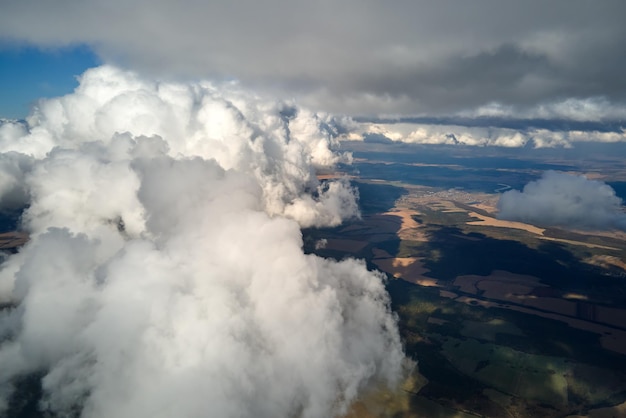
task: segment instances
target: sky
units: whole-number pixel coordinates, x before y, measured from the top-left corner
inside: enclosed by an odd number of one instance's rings
[[[87,69],[98,65],[100,61],[88,47],[67,47],[56,49],[43,49],[31,46],[27,47],[0,47],[0,111],[0,117],[11,119],[18,119],[25,118],[39,99],[54,97],[72,92],[78,85],[77,77]]]
[[[175,3],[168,0],[100,1],[60,1],[44,4],[29,0],[4,2],[0,16],[0,38],[5,58],[9,47],[63,48],[67,66],[32,80],[14,79],[25,92],[14,92],[20,103],[29,102],[32,85],[56,81],[49,77],[59,77],[59,84],[70,87],[65,80],[79,72],[76,66],[91,64],[76,55],[75,46],[92,51],[99,61],[170,79],[238,80],[248,86],[285,98],[296,98],[311,109],[355,116],[434,116],[451,115],[581,119],[624,120],[626,97],[626,55],[622,49],[626,34],[622,19],[626,6],[622,0],[583,1],[571,0],[509,2],[482,0],[473,2],[396,0],[392,3],[375,0],[354,0],[309,2],[276,0],[261,2],[245,0],[235,3],[191,0]],[[11,62],[13,75],[29,64],[28,59]]]

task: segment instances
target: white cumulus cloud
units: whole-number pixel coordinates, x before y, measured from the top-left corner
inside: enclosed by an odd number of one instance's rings
[[[232,85],[160,83],[108,66],[87,71],[74,94],[41,102],[22,131],[15,127],[0,130],[0,171],[11,174],[1,186],[3,201],[23,204],[22,227],[32,236],[29,242],[0,266],[0,302],[8,307],[0,311],[0,409],[6,412],[16,378],[40,373],[43,396],[39,407],[60,416],[77,412],[83,417],[278,417],[282,416],[325,417],[341,414],[369,384],[398,382],[405,359],[381,273],[369,272],[361,260],[332,261],[303,253],[300,226],[334,225],[358,213],[354,194],[347,181],[320,183],[314,173],[348,158],[334,151],[341,128],[333,117],[308,112],[290,103],[268,101]]]
[[[558,226],[585,229],[617,229],[626,230],[626,215],[621,199],[617,197],[614,190],[608,185],[600,181],[588,179],[584,176],[571,175],[548,170],[539,180],[528,183],[522,191],[512,190],[503,193],[498,202],[498,218],[509,220],[520,221],[545,226]]]

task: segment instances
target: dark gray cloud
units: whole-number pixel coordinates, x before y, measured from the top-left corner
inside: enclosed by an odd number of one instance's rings
[[[248,84],[269,89],[281,94],[300,96],[307,104],[328,110],[356,114],[441,114],[472,111],[490,106],[514,114],[548,106],[558,110],[555,115],[568,117],[572,109],[589,100],[604,100],[603,111],[626,100],[626,74],[621,70],[626,63],[623,46],[626,35],[623,18],[626,13],[626,2],[614,0],[596,2],[559,0],[548,2],[534,0],[512,3],[488,0],[474,2],[438,1],[395,1],[392,8],[386,1],[357,0],[311,2],[276,0],[261,2],[247,0],[235,3],[194,1],[176,2],[165,0],[40,2],[26,0],[5,2],[0,17],[0,41],[52,46],[84,43],[91,46],[107,61],[141,70],[176,77],[210,77],[237,78]]]
[[[609,229],[615,229],[626,230],[626,213],[623,208],[621,199],[617,197],[614,190],[602,181],[590,180],[583,176],[575,176],[551,171],[547,171],[539,180],[528,183],[522,191],[513,190],[503,193],[498,203],[498,218],[502,219],[518,221],[544,226],[559,226],[572,228],[604,230]]]
[[[513,101],[524,104],[531,103],[543,98],[547,93],[540,87],[541,81],[553,77],[554,69],[546,56],[525,51],[516,45],[503,45],[492,51],[482,51],[472,56],[455,56],[424,66],[411,67],[394,73],[381,74],[371,77],[358,78],[353,85],[358,91],[368,91],[378,95],[388,94],[395,96],[409,95],[419,98],[428,98],[428,104],[439,109],[453,111],[480,103],[495,101],[509,103]],[[529,74],[537,80],[528,81]]]

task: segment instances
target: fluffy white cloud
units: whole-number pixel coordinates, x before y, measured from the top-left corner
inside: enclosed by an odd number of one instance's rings
[[[477,146],[495,146],[511,148],[523,147],[529,144],[536,148],[574,147],[577,142],[599,142],[603,143],[626,142],[626,131],[604,132],[595,131],[571,130],[564,131],[532,128],[528,129],[518,129],[491,127],[471,127],[459,125],[425,124],[411,123],[362,123],[356,131],[361,133],[357,136],[353,135],[348,139],[367,140],[387,140],[398,142],[421,144],[439,144]]]
[[[0,314],[0,365],[0,409],[6,409],[15,377],[42,372],[43,408],[61,415],[78,410],[83,417],[181,416],[262,417],[292,416],[325,417],[340,414],[371,382],[397,383],[404,359],[397,327],[380,274],[368,271],[363,262],[352,260],[337,262],[303,254],[300,225],[333,225],[356,214],[355,198],[347,182],[318,183],[315,168],[331,166],[345,157],[333,152],[339,127],[332,118],[256,97],[232,85],[221,88],[204,83],[190,85],[153,82],[109,66],[87,71],[74,94],[42,102],[28,120],[28,132],[0,138],[2,171],[12,173],[12,185],[0,189],[7,196],[20,189],[28,205],[22,216],[23,227],[32,235],[29,243],[0,266],[0,302],[13,306]]]
[[[535,148],[558,147],[574,147],[577,142],[592,142],[607,143],[626,142],[626,130],[622,129],[621,131],[615,132],[583,131],[579,130],[563,131],[553,131],[542,129],[531,130],[531,133]]]
[[[440,125],[403,123],[381,124],[372,124],[364,123],[362,127],[362,138],[367,139],[381,137],[397,142],[420,144],[437,144],[483,146],[521,147],[526,145],[530,138],[528,134],[517,130],[500,128],[482,128],[453,125]]]
[[[198,157],[216,160],[222,168],[246,172],[256,177],[263,190],[265,209],[271,214],[288,214],[305,226],[339,223],[341,219],[356,215],[356,207],[347,183],[337,183],[328,187],[320,185],[315,176],[315,169],[331,167],[338,162],[350,160],[350,156],[333,152],[338,146],[338,135],[349,121],[296,108],[292,103],[269,101],[244,91],[236,84],[218,86],[205,82],[190,84],[166,83],[140,79],[135,73],[122,71],[113,67],[105,66],[87,71],[81,78],[81,83],[74,93],[60,98],[43,100],[28,118],[29,132],[20,136],[13,124],[0,132],[0,150],[18,152],[41,159],[55,147],[74,149],[80,145],[98,147],[93,141],[100,141],[104,152],[114,159],[128,147],[123,133],[130,132],[132,137],[157,136],[162,139],[167,155],[174,157]],[[312,200],[309,191],[316,191],[320,198]],[[310,215],[325,212],[321,219]]]
[[[610,186],[600,181],[590,180],[583,176],[575,176],[551,171],[544,173],[541,179],[528,183],[522,191],[512,190],[503,193],[498,202],[498,218],[502,219],[520,221],[545,226],[559,226],[586,229],[617,229],[626,230],[626,215],[621,201]]]
[[[0,212],[19,210],[26,205],[29,199],[27,190],[24,183],[25,175],[32,167],[33,162],[33,158],[20,153],[11,152],[9,153],[0,154]]]

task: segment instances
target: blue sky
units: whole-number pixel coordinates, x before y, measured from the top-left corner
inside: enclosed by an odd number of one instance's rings
[[[27,116],[31,107],[39,98],[60,96],[71,92],[78,84],[76,77],[89,68],[99,65],[100,61],[87,47],[80,46],[71,48],[51,49],[40,49],[31,47],[19,48],[0,48],[0,118],[23,118]]]

